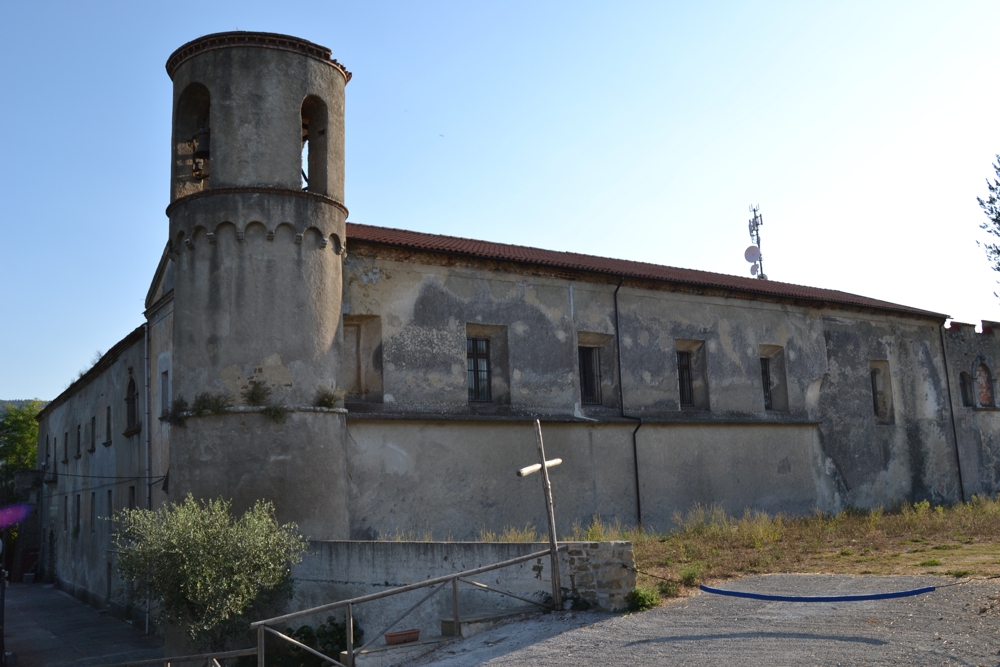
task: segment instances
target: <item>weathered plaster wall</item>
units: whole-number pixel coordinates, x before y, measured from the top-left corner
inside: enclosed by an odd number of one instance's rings
[[[548,543],[395,542],[357,542],[312,542],[303,563],[293,567],[292,575],[296,582],[295,596],[288,606],[289,610],[306,609],[328,603],[383,591],[387,589],[519,557],[548,549]],[[634,562],[631,542],[570,542],[560,556],[561,585],[566,597],[576,596],[605,611],[624,608],[624,595],[635,586]],[[551,602],[550,558],[546,556],[473,577],[475,581],[542,603]],[[428,588],[354,606],[357,623],[366,631],[365,642],[427,594]],[[420,628],[426,637],[440,635],[440,619],[452,617],[452,596],[449,584],[394,629]],[[459,609],[463,615],[526,607],[525,603],[463,584],[459,588]],[[306,617],[292,624],[314,624],[325,621],[330,614],[320,614],[314,618]],[[342,621],[344,611],[332,612]]]
[[[343,116],[345,72],[301,49],[267,48],[260,46],[233,46],[198,51],[174,70],[174,154],[192,149],[185,99],[190,86],[203,86],[210,98],[211,155],[208,180],[193,194],[186,189],[191,159],[175,159],[173,199],[170,209],[170,255],[175,262],[172,366],[174,395],[192,402],[201,393],[227,393],[237,406],[244,402],[241,394],[253,380],[270,388],[269,403],[297,408],[312,406],[319,391],[337,386],[342,355],[341,307],[341,266],[346,210],[343,206]],[[262,415],[230,413],[189,419],[185,428],[171,427],[169,458],[171,494],[232,498],[238,511],[262,497],[274,501],[281,519],[296,521],[302,530],[316,538],[333,539],[347,537],[347,510],[342,443],[343,417],[337,414],[294,411],[280,424]],[[311,171],[307,192],[302,189],[304,104],[326,110],[311,117],[308,131]],[[313,162],[320,143],[327,154],[321,165]]]
[[[647,420],[639,439],[652,422],[774,425],[763,440],[779,443],[772,449],[809,458],[808,470],[820,470],[837,484],[835,491],[824,482],[810,491],[792,490],[778,506],[805,512],[810,501],[830,510],[845,504],[868,506],[928,498],[938,503],[960,499],[948,394],[937,320],[677,291],[668,286],[626,281],[618,293],[623,390],[626,414]],[[352,245],[345,266],[343,311],[351,316],[378,317],[381,322],[382,347],[371,345],[381,366],[384,403],[349,403],[352,411],[394,416],[484,417],[488,415],[538,416],[573,421],[612,421],[620,416],[614,300],[616,282],[595,276],[389,249],[363,243]],[[473,404],[467,399],[465,337],[469,327],[489,324],[507,331],[506,356],[497,367],[509,368],[509,403]],[[577,345],[592,335],[602,335],[602,406],[581,405]],[[697,378],[708,397],[699,409],[680,406],[676,350],[696,350],[705,377]],[[701,431],[702,446],[718,454],[721,470],[745,456],[729,428]],[[885,365],[892,409],[885,418],[874,414],[870,372],[874,363]],[[739,502],[761,507],[772,502],[763,496],[720,495],[716,499],[740,512]],[[774,409],[765,409],[760,358],[769,356]],[[794,424],[815,424],[817,437],[792,437]],[[596,497],[589,505],[607,513],[619,512]],[[423,425],[421,439],[431,443],[434,427]],[[632,478],[622,475],[615,484],[620,486]]]
[[[1000,360],[1000,346],[997,341],[997,323],[983,321],[981,333],[976,333],[974,325],[954,322],[942,332],[946,346],[949,375],[952,389],[951,404],[958,441],[966,500],[977,494],[993,495],[1000,487],[1000,411],[996,406],[984,405],[974,384],[977,376],[977,369],[982,363],[990,370],[993,381],[993,396],[996,397],[996,374]],[[969,387],[968,405],[963,400],[961,386],[963,372],[973,384]]]
[[[434,538],[473,539],[484,529],[501,532],[505,526],[546,526],[543,498],[538,477],[517,478],[516,470],[537,461],[534,432],[531,423],[396,421],[373,421],[349,420],[351,438],[348,459],[352,501],[351,536],[356,539],[428,534]],[[638,433],[639,479],[644,526],[659,529],[671,528],[675,512],[686,512],[693,503],[718,504],[736,515],[751,506],[773,512],[806,513],[817,507],[830,512],[840,508],[835,483],[828,470],[813,425],[768,426],[759,424],[647,424]],[[544,423],[543,430],[547,457],[564,459],[562,465],[551,470],[558,531],[566,536],[577,522],[587,526],[594,515],[628,525],[637,524],[634,459],[631,438],[633,423],[597,424]]]
[[[123,348],[109,352],[99,364],[103,369],[95,370],[56,405],[44,412],[39,424],[39,465],[44,466],[46,482],[41,492],[41,505],[44,516],[42,565],[45,579],[56,581],[61,588],[96,606],[108,606],[108,565],[112,563],[111,544],[112,522],[108,519],[107,494],[111,491],[114,511],[128,506],[131,486],[138,504],[145,505],[145,430],[151,426],[145,421],[143,339],[140,329]],[[130,376],[139,388],[139,431],[126,436],[126,394]],[[107,439],[107,406],[111,408],[111,438]],[[96,418],[96,434],[91,447],[91,418]],[[81,447],[77,453],[76,438],[78,427],[81,433]],[[77,497],[80,504],[79,522],[76,518]],[[112,586],[118,586],[117,578],[112,577]],[[96,506],[92,516],[92,496]]]

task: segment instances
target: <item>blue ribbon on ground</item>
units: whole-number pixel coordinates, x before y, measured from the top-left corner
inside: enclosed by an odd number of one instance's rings
[[[719,589],[701,585],[700,589],[705,592],[719,595],[769,601],[796,602],[847,602],[890,599],[914,596],[933,592],[936,588],[931,586],[909,590],[885,593],[854,595],[826,596],[792,596],[763,594]]]

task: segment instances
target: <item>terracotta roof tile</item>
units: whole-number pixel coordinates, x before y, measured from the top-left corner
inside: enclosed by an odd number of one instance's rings
[[[684,269],[640,262],[543,249],[353,223],[347,223],[348,242],[352,239],[372,243],[428,251],[582,271],[719,289],[764,296],[822,302],[945,319],[947,315],[887,302],[839,291],[688,269]]]

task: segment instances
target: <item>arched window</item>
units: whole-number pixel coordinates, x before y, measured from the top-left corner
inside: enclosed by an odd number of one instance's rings
[[[303,180],[303,190],[324,195],[328,195],[328,171],[327,166],[328,144],[328,116],[326,104],[318,97],[310,95],[304,99],[301,109],[302,137],[302,157],[301,168]]]
[[[980,364],[976,370],[976,391],[978,403],[981,407],[994,407],[994,400],[993,379],[989,369],[985,364]]]
[[[210,96],[206,87],[198,83],[191,83],[179,96],[174,116],[173,138],[174,148],[174,197],[178,198],[201,191],[209,187],[210,140]]]
[[[972,407],[975,405],[974,398],[974,390],[971,376],[965,372],[960,373],[960,384],[962,403],[963,407]]]
[[[139,396],[137,386],[134,379],[130,378],[129,381],[126,394],[126,409],[127,421],[125,434],[128,435],[134,434],[139,429],[138,410],[138,404]]]

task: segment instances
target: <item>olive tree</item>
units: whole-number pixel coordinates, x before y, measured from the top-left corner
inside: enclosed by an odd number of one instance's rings
[[[145,598],[156,605],[161,618],[169,624],[183,627],[193,644],[204,650],[223,650],[228,640],[244,637],[249,629],[250,615],[291,596],[290,565],[301,561],[307,543],[293,523],[278,525],[271,502],[259,501],[238,519],[232,516],[230,502],[221,499],[198,501],[190,495],[182,502],[168,504],[156,510],[124,510],[115,515],[119,525],[114,538],[118,553],[117,572],[133,592],[133,600]]]
[[[993,165],[995,176],[992,181],[987,178],[987,184],[989,196],[985,199],[977,197],[977,201],[989,220],[979,226],[989,234],[1000,239],[1000,155],[996,155],[998,161]],[[982,243],[976,242],[984,249],[994,271],[1000,272],[1000,244],[987,242]]]

